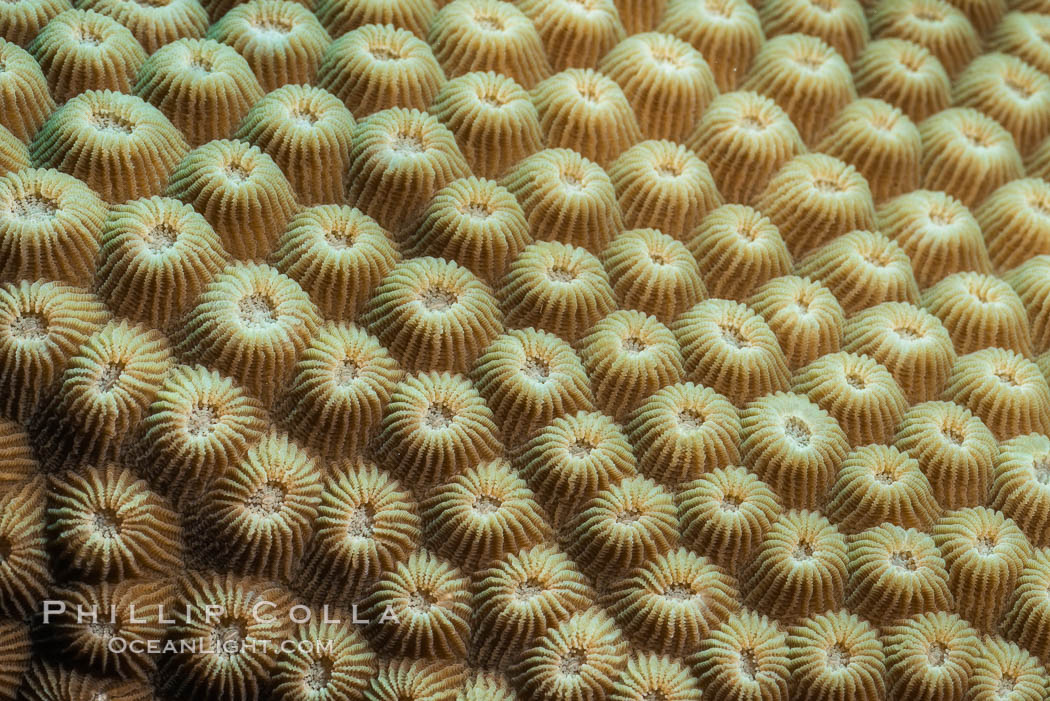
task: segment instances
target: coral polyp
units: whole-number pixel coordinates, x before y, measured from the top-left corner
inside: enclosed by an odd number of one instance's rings
[[[506,433],[515,433],[523,438],[560,416],[593,408],[593,397],[587,376],[579,358],[568,343],[549,333],[531,328],[520,330],[511,330],[501,335],[486,348],[478,358],[471,375],[477,389],[489,404],[499,424],[509,429]]]
[[[757,288],[747,304],[762,316],[776,337],[786,358],[789,368],[794,371],[827,354],[840,351],[845,315],[842,306],[828,288],[819,281],[793,275],[787,275],[776,278]]]
[[[511,77],[490,72],[472,72],[448,81],[436,95],[429,109],[453,134],[465,158],[475,174],[485,178],[498,178],[523,159],[540,150],[545,142],[539,123],[539,117],[528,92]]]
[[[362,322],[407,370],[427,369],[465,373],[472,367],[477,356],[501,331],[501,316],[491,289],[468,270],[455,263],[438,258],[425,257],[410,259],[397,264],[381,281],[360,317]]]
[[[752,550],[763,538],[780,511],[780,504],[773,491],[753,474],[740,467],[716,468],[682,487],[678,495],[680,521],[683,525],[682,542],[695,551],[703,554],[716,564],[732,572],[739,563],[746,561]]]
[[[884,669],[884,654],[875,628],[855,615],[841,611],[830,611],[807,617],[788,629],[790,684],[794,697],[804,701],[822,701],[839,697],[868,701],[883,698],[885,694]]]
[[[806,396],[840,423],[852,446],[887,442],[907,407],[907,401],[890,372],[871,357],[842,351],[824,356],[797,371],[792,382],[792,391]]]
[[[330,458],[339,458],[363,449],[379,423],[382,413],[401,374],[400,367],[378,340],[360,328],[347,324],[328,323],[321,327],[304,350],[294,368],[290,382],[278,402],[278,412],[294,437],[305,445]]]
[[[916,190],[883,203],[877,211],[878,228],[902,249],[910,259],[913,272],[920,289],[928,288],[954,273],[968,271],[991,273],[992,267],[980,225],[972,213],[962,202],[945,193],[929,190]]]
[[[754,92],[734,92],[721,95],[713,100],[696,124],[686,143],[709,167],[720,192],[729,203],[751,204],[759,197],[771,177],[788,161],[806,150],[799,133],[788,114],[771,99]]]
[[[725,205],[710,212],[692,233],[688,241],[689,250],[697,260],[707,290],[710,296],[746,302],[755,290],[772,279],[786,275],[791,271],[791,257],[777,227],[757,210],[743,205]]]
[[[778,229],[793,257],[797,259],[840,236],[856,230],[875,230],[875,214],[871,191],[863,175],[853,167],[828,155],[811,153],[791,159],[770,179],[755,205]]]
[[[424,536],[427,543],[436,553],[447,558],[468,572],[484,569],[506,555],[540,544],[549,534],[549,527],[532,491],[506,460],[493,460],[462,472],[432,491],[421,505],[421,516],[425,526]]]
[[[889,523],[905,528],[926,530],[938,515],[940,508],[934,497],[929,483],[916,460],[888,445],[870,445],[856,449],[846,456],[828,492],[824,512],[844,532],[851,533]]]
[[[613,184],[626,229],[652,228],[682,241],[687,241],[702,218],[722,203],[722,198],[713,180],[707,165],[686,147],[668,140],[652,140],[639,143],[621,154],[608,168],[608,174]]]
[[[166,330],[186,312],[213,277],[224,267],[227,256],[218,237],[207,221],[190,206],[170,198],[148,197],[113,206],[100,233],[100,250],[97,264],[95,287],[101,297],[117,314]]]
[[[16,421],[28,422],[37,406],[65,369],[67,363],[82,343],[108,321],[109,315],[101,301],[86,290],[56,282],[28,282],[0,285],[0,397],[0,415]]]
[[[70,358],[57,386],[30,421],[36,445],[50,470],[118,459],[123,448],[129,441],[129,433],[137,428],[171,364],[171,349],[164,335],[154,329],[122,320],[110,322],[86,339]]]
[[[709,3],[700,3],[689,0],[669,0],[663,19],[657,27],[658,31],[673,35],[693,46],[708,61],[720,92],[730,92],[738,87],[744,78],[753,58],[757,54],[765,39],[759,16],[754,7],[745,0],[721,0]]]
[[[963,701],[976,657],[979,653],[980,642],[973,628],[958,615],[940,612],[916,615],[887,626],[883,636],[888,691],[898,696],[903,695],[924,701],[939,699],[947,701]]]
[[[671,385],[654,393],[627,418],[625,429],[638,461],[639,470],[652,479],[673,486],[700,477],[702,473],[736,464],[739,458],[740,422],[732,403],[710,388],[689,382]]]
[[[688,44],[672,36],[655,33],[645,33],[627,38],[607,54],[600,64],[600,70],[619,84],[635,113],[643,136],[648,139],[671,139],[680,142],[687,137],[692,125],[718,93],[713,74],[703,56]]]
[[[335,464],[336,472],[327,479],[318,505],[314,534],[294,578],[297,589],[320,601],[346,602],[363,593],[380,576],[408,558],[421,539],[421,524],[416,503],[412,495],[397,481],[371,463],[358,459],[344,459]]]
[[[270,433],[248,450],[240,461],[231,465],[213,480],[198,506],[200,526],[208,539],[209,556],[221,567],[240,575],[287,580],[303,555],[317,518],[322,486],[318,467],[306,451],[282,434]]]
[[[263,96],[264,92],[249,65],[233,48],[210,39],[181,39],[159,49],[145,61],[139,71],[133,92],[156,107],[168,117],[193,148],[213,140],[229,138],[251,106]]]
[[[209,28],[207,37],[234,48],[247,61],[265,94],[288,84],[311,84],[316,82],[318,67],[330,39],[314,14],[301,4],[284,0],[251,0],[241,5],[235,6]]]
[[[525,647],[510,668],[511,678],[527,697],[542,698],[573,698],[589,701],[605,698],[612,689],[615,680],[627,661],[628,645],[613,620],[599,609],[593,607],[574,615],[552,627]]]
[[[766,701],[782,701],[788,698],[788,656],[787,635],[775,622],[764,616],[750,611],[743,611],[731,616],[711,632],[708,645],[694,658],[694,670],[706,695],[721,701],[736,699],[752,699]]]
[[[265,265],[237,263],[225,267],[208,285],[184,320],[176,350],[185,358],[202,363],[231,376],[268,406],[273,402],[282,384],[287,381],[294,368],[294,364],[320,325],[320,314],[305,292],[292,279]]]
[[[553,333],[570,342],[576,342],[600,319],[614,310],[616,305],[609,279],[599,260],[585,249],[552,241],[542,241],[528,245],[509,266],[499,293],[501,306],[506,316],[506,325],[513,327],[532,327]]]
[[[349,322],[363,311],[373,292],[399,260],[398,249],[390,234],[371,218],[356,208],[336,205],[321,205],[300,210],[290,218],[284,231],[277,240],[269,259],[276,269],[298,283],[326,318]]]
[[[436,193],[406,244],[406,256],[430,256],[453,260],[493,287],[498,286],[507,267],[530,242],[529,224],[518,201],[510,191],[493,181],[471,177],[454,181]]]
[[[682,373],[680,353],[673,333],[655,319],[640,312],[625,310],[613,313],[596,323],[579,343],[580,357],[591,377],[596,403],[608,414],[621,420],[644,400],[662,388],[680,381]]]
[[[741,439],[740,448],[743,462],[771,487],[782,504],[789,508],[816,508],[821,504],[849,449],[847,437],[836,421],[825,411],[803,396],[782,392],[762,397],[748,404],[741,413]]]
[[[446,373],[431,372],[408,376],[394,386],[377,432],[372,452],[379,457],[382,464],[410,485],[426,485],[443,482],[479,463],[496,457],[501,447],[493,415],[479,393],[464,376]]]
[[[789,618],[809,615],[837,607],[844,597],[848,562],[846,537],[818,512],[791,510],[775,520],[747,563],[741,576],[741,586],[746,603],[753,608],[775,618]]]
[[[57,170],[28,168],[0,177],[0,281],[7,283],[48,279],[83,285],[90,283],[99,243],[98,239],[106,215],[107,205],[85,184]]]
[[[569,68],[593,68],[625,36],[625,30],[612,0],[585,0],[581,3],[574,0],[520,0],[518,4],[522,12],[530,19],[541,39],[554,71],[562,71]]]
[[[785,358],[773,333],[762,318],[745,305],[727,300],[712,299],[698,304],[678,318],[672,328],[681,348],[685,376],[692,381],[707,385],[729,398],[738,406],[742,406],[753,399],[768,393],[786,389],[791,378]]]
[[[391,232],[398,233],[414,224],[436,192],[454,180],[469,175],[469,168],[450,131],[435,117],[414,109],[396,107],[377,112],[360,120],[354,129],[347,173],[345,199],[346,203],[362,210]]]
[[[916,124],[948,107],[951,100],[950,80],[941,62],[923,46],[906,40],[891,38],[882,38],[870,43],[853,64],[853,75],[856,89],[861,97],[876,98],[898,108]]]
[[[583,574],[579,572],[572,560],[553,545],[539,545],[521,552],[508,554],[477,575],[473,599],[472,629],[477,661],[505,667],[520,653],[521,649],[548,629],[566,620],[573,614],[587,609],[594,599],[594,593]]]
[[[870,356],[888,369],[904,392],[911,405],[939,398],[956,358],[956,353],[949,332],[933,314],[907,303],[885,302],[865,310],[853,316],[844,329],[843,347],[847,352]]]
[[[705,557],[697,555],[683,548],[647,560],[644,565],[628,571],[627,576],[617,582],[602,599],[625,633],[637,646],[657,653],[679,657],[687,657],[701,650],[705,640],[712,630],[738,609],[735,582],[726,572]]]
[[[991,483],[993,464],[998,454],[996,439],[981,420],[964,407],[950,402],[932,401],[913,406],[902,416],[893,445],[901,452],[915,459],[928,480],[939,505],[948,510],[978,505],[984,501]]]
[[[103,468],[88,468],[81,473],[67,472],[53,480],[49,494],[48,515],[48,532],[65,574],[82,581],[116,581],[149,575],[166,574],[181,561],[182,531],[175,511],[128,470],[112,463]]]
[[[398,106],[424,110],[428,108],[445,81],[445,75],[427,44],[405,29],[399,29],[389,25],[365,25],[342,36],[328,47],[317,70],[317,85],[337,96],[357,119],[361,119],[376,112]]]
[[[456,0],[440,10],[431,24],[427,39],[447,75],[452,78],[475,71],[491,71],[508,77],[526,89],[530,89],[553,72],[536,26],[515,4],[498,0]]]
[[[288,85],[275,90],[253,105],[236,131],[235,137],[249,142],[270,156],[285,175],[300,204],[307,205],[341,202],[345,186],[343,177],[347,167],[350,148],[350,135],[354,122],[353,116],[336,97],[323,89],[310,86]]]
[[[561,526],[589,500],[604,490],[635,474],[635,462],[631,453],[631,446],[618,425],[608,417],[596,412],[582,411],[554,419],[538,431],[515,452],[514,460],[516,469],[528,483],[556,526]],[[571,484],[571,496],[567,494]]]
[[[49,22],[28,48],[47,78],[50,92],[63,102],[87,90],[111,90],[128,93],[134,83],[136,74],[147,55],[129,29],[111,18],[90,10],[71,10],[62,13]]]
[[[615,295],[621,307],[641,311],[654,317],[666,325],[670,325],[684,312],[708,296],[696,261],[682,242],[656,229],[647,228],[626,231],[615,238],[605,249],[602,259]]]
[[[769,39],[756,56],[743,87],[773,99],[791,118],[805,143],[814,146],[832,117],[857,97],[848,65],[838,52],[818,37],[800,33],[792,33]],[[775,13],[777,2],[770,4]]]
[[[168,497],[175,506],[183,508],[197,499],[212,480],[240,461],[251,446],[261,439],[267,426],[266,415],[260,403],[231,380],[201,366],[175,366],[165,377],[145,415],[137,439],[129,452],[135,464],[146,476],[152,487]]]
[[[425,550],[421,550],[383,574],[362,606],[366,616],[372,623],[364,629],[374,647],[390,655],[404,655],[409,657],[460,658],[465,657],[470,615],[468,580],[459,570],[446,561]],[[380,618],[386,610],[392,610],[396,620],[378,624]]]

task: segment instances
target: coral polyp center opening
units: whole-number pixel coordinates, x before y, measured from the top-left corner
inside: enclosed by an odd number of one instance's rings
[[[420,295],[420,299],[425,308],[430,311],[439,312],[447,311],[457,303],[458,297],[453,291],[441,286],[432,286],[425,289]]]
[[[110,110],[103,109],[99,109],[92,112],[88,119],[89,123],[97,130],[115,134],[131,135],[134,131],[135,125],[133,122]]]
[[[756,657],[754,651],[748,647],[740,651],[739,656],[740,661],[739,666],[741,676],[748,680],[755,681],[758,669]]]
[[[801,419],[795,416],[789,416],[784,423],[784,429],[785,435],[800,447],[807,447],[810,443],[812,432],[807,424]]]
[[[827,665],[830,670],[840,670],[849,666],[851,658],[849,651],[841,643],[836,643],[829,647],[826,652],[827,658]]]
[[[82,25],[78,25],[73,32],[73,37],[77,43],[87,46],[97,46],[101,44],[103,39],[100,35],[89,27]]]
[[[41,315],[29,313],[18,316],[10,325],[10,333],[16,338],[23,340],[39,340],[47,337],[47,325],[45,320]]]
[[[214,428],[218,421],[218,413],[214,407],[205,405],[200,405],[194,407],[189,413],[187,420],[187,431],[191,436],[198,437],[204,436],[213,432]]]
[[[901,340],[913,342],[921,340],[925,335],[920,329],[910,326],[901,325],[894,328],[893,331]]]
[[[423,614],[427,613],[437,600],[430,591],[424,590],[419,590],[408,595],[408,607],[412,612]]]
[[[680,427],[686,430],[697,430],[701,428],[705,422],[706,418],[703,413],[693,408],[686,408],[678,411],[677,419]]]
[[[574,271],[568,267],[563,265],[555,265],[548,269],[548,277],[553,281],[563,283],[571,283],[575,281],[577,277]]]
[[[322,658],[311,663],[304,675],[304,682],[308,688],[316,692],[326,690],[331,682],[333,666],[332,661],[326,658]]]
[[[120,534],[121,520],[113,509],[101,509],[93,514],[93,527],[96,533],[100,536],[107,539],[114,539]]]
[[[583,438],[578,438],[569,444],[567,448],[569,455],[575,458],[582,459],[587,458],[596,447],[593,443]]]
[[[852,388],[856,390],[865,390],[867,386],[867,383],[864,377],[858,373],[854,372],[848,372],[845,376],[845,382]]]
[[[34,221],[38,221],[51,218],[55,216],[59,208],[57,201],[40,193],[33,193],[14,198],[10,207],[10,213],[19,218]]]
[[[502,505],[502,501],[495,496],[482,494],[477,497],[474,502],[473,507],[478,513],[485,515],[491,514],[499,510]]]
[[[751,343],[742,332],[742,330],[738,327],[726,324],[719,327],[723,340],[729,345],[735,348],[740,349],[750,347]]]
[[[648,346],[644,339],[636,335],[630,335],[622,340],[622,346],[625,351],[629,353],[641,353],[647,350]]]
[[[562,658],[559,667],[562,674],[574,676],[580,675],[587,658],[585,651],[578,648],[573,648],[566,653]]]
[[[913,573],[918,567],[913,554],[908,551],[900,551],[892,554],[889,559],[889,563],[893,566]]]
[[[813,558],[815,550],[812,543],[806,540],[803,540],[798,542],[792,554],[793,559],[800,561],[807,561]]]
[[[376,61],[393,61],[402,59],[402,54],[399,48],[386,44],[376,44],[368,47],[368,51]]]
[[[479,13],[474,16],[474,21],[484,30],[494,32],[501,32],[505,30],[505,24],[502,18],[495,14],[491,13]]]
[[[439,430],[448,428],[454,420],[456,415],[452,409],[443,403],[431,403],[424,414],[423,421],[424,425],[433,430]]]
[[[1036,481],[1044,485],[1050,485],[1050,455],[1044,455],[1037,458],[1033,461],[1033,469]]]
[[[328,230],[325,234],[325,240],[328,245],[334,249],[339,250],[344,250],[352,247],[356,243],[357,231],[349,227],[336,227]]]
[[[225,175],[233,184],[241,184],[246,182],[251,178],[252,169],[250,165],[238,159],[230,162],[225,165],[224,170]]]
[[[109,363],[104,366],[99,375],[96,385],[99,392],[104,393],[111,391],[117,385],[125,367],[123,363]]]
[[[963,445],[965,438],[965,434],[957,427],[953,425],[946,425],[941,428],[941,432],[947,441],[954,445],[959,446]]]
[[[253,18],[250,24],[255,32],[262,35],[268,35],[272,38],[278,36],[282,37],[292,31],[295,26],[285,18],[264,16]]]
[[[356,538],[372,538],[374,530],[374,509],[369,504],[364,504],[353,509],[347,522],[346,532],[349,537]]]
[[[738,512],[743,500],[736,495],[725,494],[720,503],[720,509],[729,512]]]
[[[492,216],[495,213],[489,203],[476,200],[472,200],[463,204],[458,208],[462,214],[479,219],[485,219]]]
[[[526,376],[533,381],[542,383],[547,381],[550,377],[551,373],[549,363],[542,358],[533,356],[526,359],[523,365],[523,371]]]
[[[244,623],[224,616],[211,632],[211,649],[217,653],[229,656],[237,654],[244,639],[245,631]]]
[[[248,509],[261,516],[271,516],[279,512],[283,505],[286,493],[283,486],[275,482],[267,482],[253,493],[250,497],[247,503]]]
[[[346,385],[350,384],[359,377],[361,368],[355,360],[350,358],[346,358],[337,366],[335,374],[335,380],[338,385]]]
[[[927,649],[927,658],[931,666],[938,667],[942,666],[946,662],[948,649],[940,642],[935,642]]]
[[[171,248],[175,243],[178,237],[178,230],[174,227],[167,223],[161,223],[147,230],[145,237],[149,249],[154,253],[159,253]]]
[[[242,322],[248,327],[260,327],[274,324],[277,319],[275,306],[269,298],[262,294],[257,293],[245,296],[239,302],[239,311]]]

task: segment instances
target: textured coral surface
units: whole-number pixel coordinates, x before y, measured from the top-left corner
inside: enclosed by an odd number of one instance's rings
[[[0,0],[0,701],[1047,701],[1050,686],[1050,0]]]

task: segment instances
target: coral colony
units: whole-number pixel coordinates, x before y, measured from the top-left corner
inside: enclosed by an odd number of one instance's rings
[[[1050,690],[1050,0],[12,0],[0,3],[0,701],[1046,701]]]

